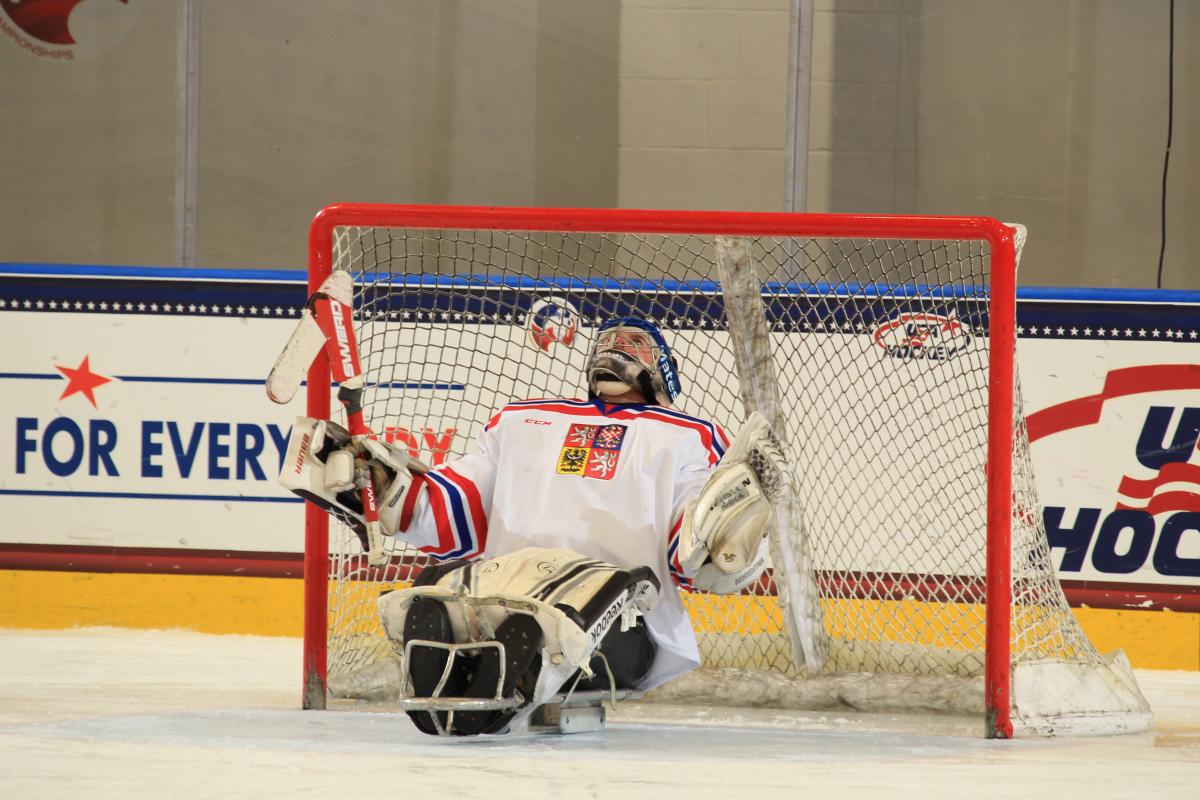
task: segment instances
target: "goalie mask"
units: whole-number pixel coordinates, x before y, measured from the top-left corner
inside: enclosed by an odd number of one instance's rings
[[[587,372],[589,396],[593,398],[603,394],[616,396],[632,389],[640,390],[647,403],[670,406],[680,393],[680,385],[675,358],[657,326],[647,320],[636,317],[623,317],[608,320],[599,327],[587,364]]]

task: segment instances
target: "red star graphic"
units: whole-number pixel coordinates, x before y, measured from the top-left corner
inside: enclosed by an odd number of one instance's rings
[[[56,365],[57,369],[67,378],[68,383],[59,400],[64,399],[75,393],[83,393],[95,408],[97,404],[94,395],[94,389],[112,380],[91,371],[89,363],[90,355],[85,355],[78,368],[72,368]]]

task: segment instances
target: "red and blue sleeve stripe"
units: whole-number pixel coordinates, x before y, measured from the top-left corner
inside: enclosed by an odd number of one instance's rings
[[[682,514],[672,527],[668,536],[667,559],[670,573],[677,586],[687,591],[695,591],[692,581],[684,573],[679,558],[678,548],[679,542],[679,535],[682,524]]]
[[[428,490],[430,505],[438,535],[438,544],[419,547],[423,552],[440,559],[471,558],[480,554],[486,545],[487,531],[487,519],[478,487],[469,479],[450,468],[442,468],[428,473],[424,476]]]

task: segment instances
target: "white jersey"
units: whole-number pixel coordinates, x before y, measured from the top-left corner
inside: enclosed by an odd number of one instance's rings
[[[662,406],[635,404],[608,405],[598,400],[532,400],[507,404],[484,426],[476,452],[439,467],[414,483],[405,497],[400,527],[404,539],[438,559],[499,556],[530,547],[567,549],[626,568],[645,565],[652,568],[663,587],[659,604],[645,617],[647,628],[657,647],[655,661],[639,688],[650,689],[699,665],[699,655],[693,630],[681,599],[671,584],[690,589],[676,558],[678,530],[685,504],[697,494],[729,444],[721,427]]]

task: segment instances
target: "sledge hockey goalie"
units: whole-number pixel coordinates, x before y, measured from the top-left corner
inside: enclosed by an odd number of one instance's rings
[[[449,735],[503,734],[537,724],[537,709],[569,706],[569,698],[647,691],[699,665],[699,651],[679,590],[736,593],[758,578],[766,562],[766,533],[772,518],[772,502],[791,475],[780,446],[763,417],[752,413],[731,445],[720,426],[672,408],[681,388],[675,358],[658,328],[643,318],[611,319],[598,328],[586,365],[588,400],[554,399],[510,402],[482,428],[475,452],[430,470],[391,446],[348,431],[329,421],[297,418],[281,475],[282,485],[355,525],[374,561],[388,556],[365,536],[364,498],[370,496],[383,538],[397,537],[441,561],[422,572],[413,586],[379,597],[381,621],[402,663],[401,705],[423,733]]]

